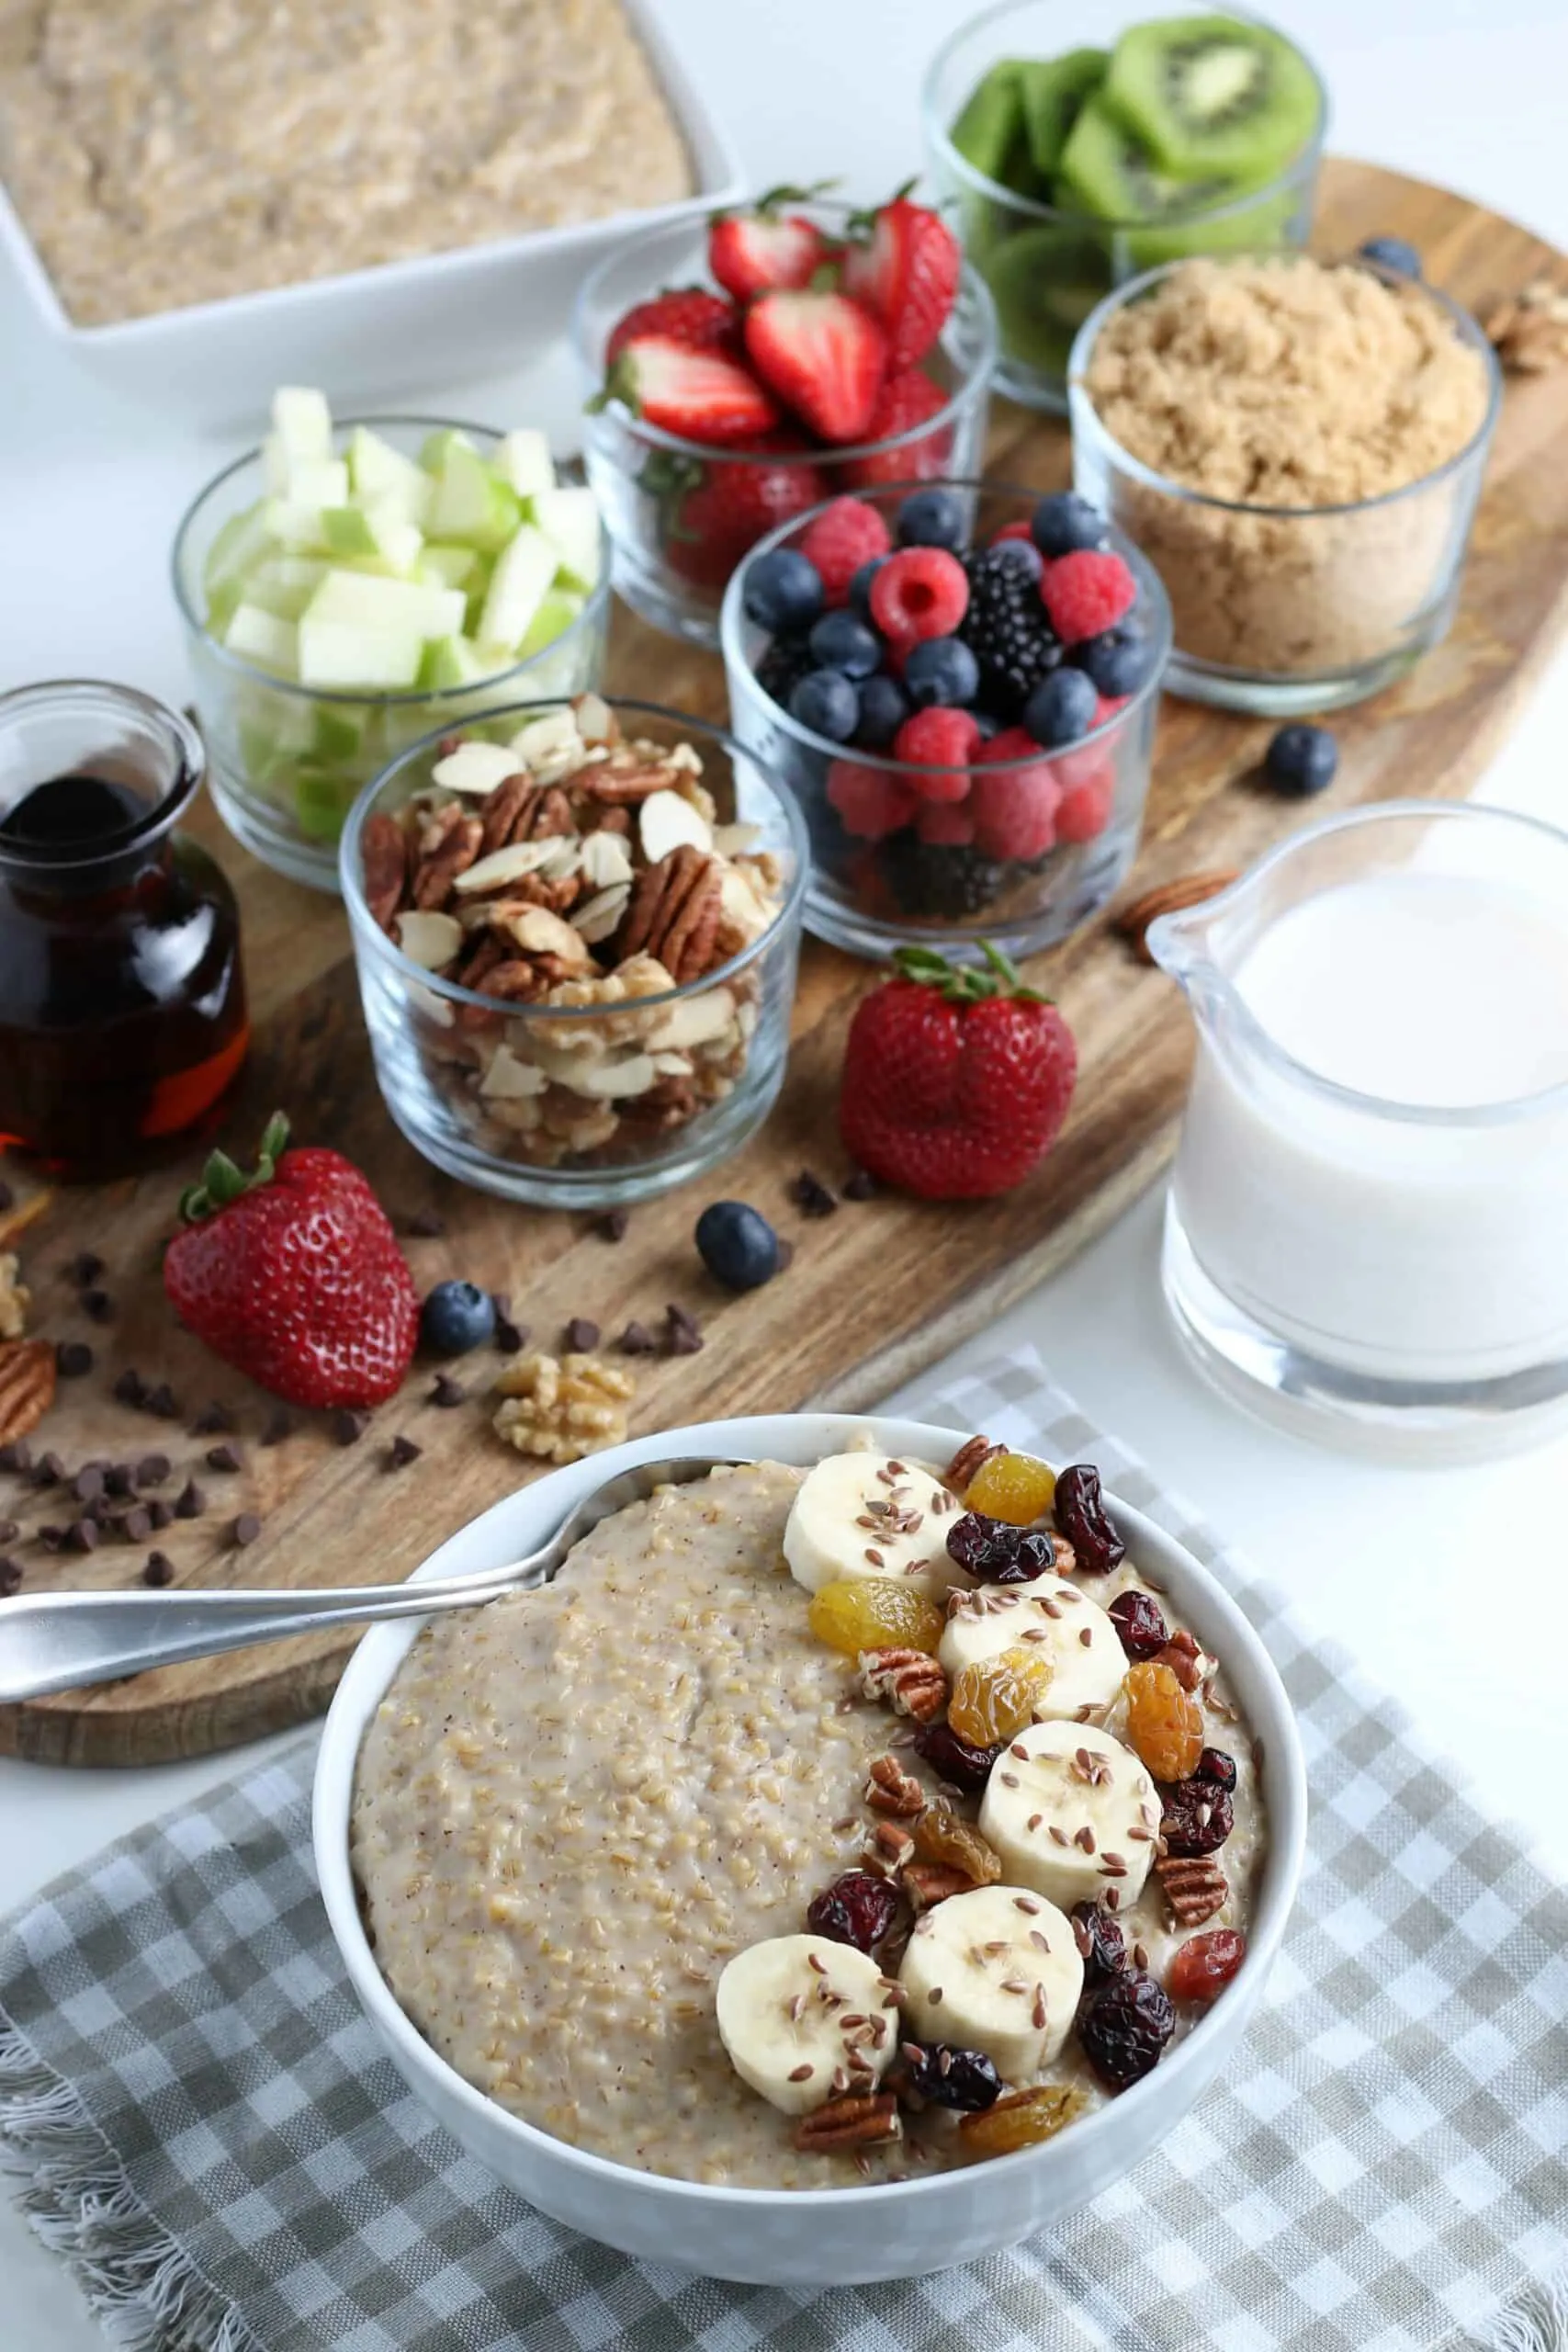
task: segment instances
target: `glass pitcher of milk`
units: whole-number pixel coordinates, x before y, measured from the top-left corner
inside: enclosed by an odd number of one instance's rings
[[[1149,951],[1185,988],[1200,1034],[1197,1058],[1168,1207],[1161,1278],[1179,1333],[1202,1370],[1227,1393],[1284,1425],[1411,1459],[1467,1459],[1537,1441],[1568,1422],[1568,834],[1529,817],[1473,806],[1415,802],[1372,806],[1310,826],[1272,853],[1219,898],[1152,924]]]

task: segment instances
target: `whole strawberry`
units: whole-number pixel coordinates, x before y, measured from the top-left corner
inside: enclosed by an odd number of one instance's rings
[[[840,1119],[843,1141],[852,1159],[884,1183],[928,1199],[985,1198],[1012,1189],[1028,1176],[1055,1142],[1071,1102],[1077,1062],[1073,1036],[1058,1009],[1023,984],[1010,960],[986,943],[987,968],[956,967],[932,950],[905,947],[894,956],[897,977],[863,1000],[852,1021],[841,1077]]]
[[[288,1122],[279,1113],[267,1124],[254,1176],[248,1177],[221,1151],[211,1155],[203,1181],[180,1202],[184,1227],[168,1246],[163,1265],[165,1292],[180,1320],[222,1359],[279,1397],[306,1408],[371,1407],[392,1396],[402,1383],[416,1343],[419,1310],[417,1293],[389,1223],[364,1174],[338,1153],[324,1148],[287,1149]]]
[[[733,355],[739,348],[741,317],[734,305],[702,287],[669,288],[632,307],[613,328],[605,345],[604,365],[611,368],[627,344],[644,336],[657,336],[691,349],[711,349]]]

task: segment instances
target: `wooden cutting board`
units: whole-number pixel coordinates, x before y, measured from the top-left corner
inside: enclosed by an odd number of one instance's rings
[[[807,1221],[786,1190],[803,1166],[838,1182],[848,1172],[835,1136],[836,1083],[847,1019],[875,973],[832,950],[807,944],[787,1087],[765,1130],[716,1178],[635,1212],[618,1246],[584,1219],[504,1205],[435,1175],[398,1136],[376,1094],[341,910],[265,871],[227,839],[206,808],[197,820],[239,887],[258,1036],[224,1140],[248,1154],[271,1107],[287,1105],[300,1139],[332,1142],[367,1169],[401,1230],[419,1211],[436,1212],[447,1232],[406,1245],[421,1288],[453,1274],[509,1293],[538,1345],[554,1346],[568,1316],[590,1317],[610,1336],[633,1316],[653,1325],[674,1300],[701,1318],[706,1345],[695,1355],[638,1363],[634,1431],[722,1413],[868,1404],[997,1315],[1101,1231],[1162,1169],[1172,1148],[1190,1052],[1180,995],[1100,922],[1039,962],[1035,974],[1061,1003],[1078,1038],[1081,1079],[1064,1138],[1034,1181],[998,1202],[948,1209],[886,1196]],[[299,1587],[396,1578],[528,1473],[489,1430],[490,1354],[457,1367],[469,1392],[456,1410],[432,1407],[423,1369],[351,1447],[314,1422],[271,1448],[258,1444],[269,1404],[171,1324],[156,1261],[186,1169],[133,1183],[58,1193],[19,1240],[39,1332],[93,1342],[94,1374],[67,1383],[32,1444],[65,1460],[170,1455],[169,1497],[192,1472],[207,1493],[206,1513],[154,1537],[186,1584]],[[1450,639],[1392,692],[1335,720],[1343,765],[1325,808],[1406,794],[1463,795],[1497,745],[1562,633],[1568,592],[1568,372],[1511,381]],[[0,1712],[0,1750],[58,1762],[141,1763],[203,1752],[305,1719],[324,1708],[354,1636],[326,1633]],[[1168,703],[1161,722],[1147,827],[1131,890],[1198,869],[1244,865],[1304,819],[1252,780],[1267,725]],[[1355,163],[1333,162],[1325,174],[1318,245],[1332,254],[1380,231],[1413,240],[1436,282],[1480,310],[1544,271],[1568,283],[1568,263],[1521,229],[1452,195]],[[708,1282],[690,1241],[696,1211],[719,1192],[755,1202],[797,1245],[790,1271],[763,1291],[734,1301]],[[611,685],[714,717],[725,712],[720,663],[655,635],[619,612]],[[48,1555],[30,1531],[70,1516],[54,1494],[0,1481],[0,1516],[20,1520],[28,1590],[135,1584],[147,1546],[107,1545],[87,1558]],[[1067,479],[1066,429],[1002,404],[990,453],[996,475],[1045,489]],[[126,1364],[173,1385],[183,1418],[155,1421],[112,1400],[110,1384]],[[209,1471],[190,1421],[213,1398],[235,1410],[240,1472]],[[64,1267],[85,1248],[103,1254],[114,1322],[85,1324]],[[389,1441],[401,1430],[424,1450],[412,1469],[387,1468]],[[238,1551],[228,1532],[242,1510],[263,1519],[260,1540]],[[36,1185],[15,1171],[24,1205]]]

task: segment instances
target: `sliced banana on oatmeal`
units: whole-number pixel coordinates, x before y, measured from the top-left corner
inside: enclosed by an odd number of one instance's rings
[[[1127,1663],[1115,1624],[1107,1612],[1070,1581],[1047,1574],[1021,1588],[983,1587],[954,1602],[937,1653],[951,1679],[967,1666],[985,1662],[1018,1645],[1048,1661],[1052,1677],[1034,1700],[1036,1719],[1072,1718],[1082,1707],[1109,1708],[1120,1692]]]
[[[856,1949],[819,1936],[800,1933],[764,1940],[735,1955],[722,1970],[716,1991],[718,2032],[735,2070],[752,2089],[786,2114],[804,2115],[848,2090],[874,2088],[897,2052],[898,2026],[897,1997],[874,1961]]]
[[[1066,1910],[1083,1900],[1105,1899],[1112,1908],[1124,1909],[1137,1898],[1150,1867],[1162,1813],[1155,1784],[1137,1756],[1102,1729],[1071,1722],[1034,1723],[1008,1745],[992,1767],[981,1804],[978,1826],[1001,1858],[1005,1875]]]
[[[1027,2083],[1057,2055],[1073,2020],[1083,1981],[1083,1963],[1067,1917],[1027,1885],[1004,1883],[953,1896],[920,1915],[898,1972],[905,1990],[904,2034],[985,2051],[1006,2081]]]
[[[862,1451],[830,1456],[812,1467],[795,1494],[784,1535],[784,1554],[795,1580],[811,1592],[840,1579],[874,1577],[907,1580],[912,1589],[938,1600],[956,1585],[967,1588],[969,1580],[946,1553],[946,1533],[959,1508],[934,1472],[879,1453]]]

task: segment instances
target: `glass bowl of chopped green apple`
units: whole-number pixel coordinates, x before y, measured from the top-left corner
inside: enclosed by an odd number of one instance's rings
[[[174,588],[185,627],[212,796],[229,830],[264,862],[308,886],[337,889],[337,842],[349,808],[364,785],[413,741],[523,698],[573,696],[601,682],[609,605],[607,539],[593,493],[570,469],[555,466],[545,434],[407,416],[333,421],[322,393],[294,387],[276,394],[266,440],[208,483],[181,522],[173,550]]]
[[[1285,33],[1237,8],[1145,15],[1118,0],[1003,0],[960,27],[931,61],[921,106],[931,175],[956,222],[968,261],[987,281],[997,309],[1001,347],[996,387],[1029,407],[1066,413],[1067,356],[1078,327],[1111,289],[1158,265],[1199,254],[1301,248],[1310,232],[1328,96],[1314,65]]]

